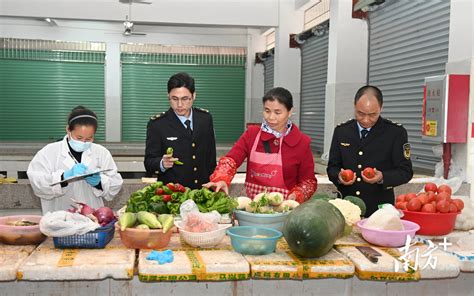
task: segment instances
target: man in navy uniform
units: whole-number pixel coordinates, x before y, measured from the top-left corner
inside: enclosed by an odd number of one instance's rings
[[[148,176],[157,175],[157,179],[165,183],[176,182],[193,189],[200,188],[202,184],[209,182],[209,177],[216,167],[216,150],[215,137],[212,116],[208,111],[200,108],[193,108],[193,104],[196,98],[194,79],[186,73],[177,73],[168,80],[168,96],[170,107],[168,111],[152,116],[147,126],[147,136],[144,163]],[[169,155],[166,151],[169,147],[173,148],[173,154]]]
[[[394,196],[393,187],[409,182],[413,175],[407,132],[404,127],[380,116],[382,110],[383,100],[382,92],[375,86],[364,86],[357,91],[354,101],[355,113],[355,118],[338,125],[334,130],[327,169],[328,177],[336,186],[343,196],[351,195],[361,197],[366,204],[367,208],[366,216],[369,216],[378,209],[378,204],[389,203],[394,204]],[[352,180],[344,181],[341,176],[342,169],[351,169],[355,174]],[[367,167],[375,168],[375,174],[371,179],[361,173]]]

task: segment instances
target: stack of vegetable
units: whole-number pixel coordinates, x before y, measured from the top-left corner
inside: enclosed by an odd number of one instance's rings
[[[78,213],[83,215],[89,218],[93,221],[97,223],[101,226],[104,226],[115,220],[115,215],[112,209],[108,207],[102,207],[95,209],[84,203],[78,201],[72,200],[75,203],[68,211],[72,213]]]
[[[146,211],[157,214],[171,214],[175,215],[179,214],[180,205],[185,201],[191,199],[198,205],[199,211],[205,213],[215,210],[222,214],[229,213],[237,206],[237,202],[232,198],[228,196],[223,192],[214,192],[206,188],[192,190],[183,186],[178,183],[169,183],[165,185],[160,181],[149,185],[131,194],[130,198],[127,203],[126,212],[137,213],[141,211]]]
[[[137,213],[126,212],[119,217],[119,223],[121,231],[123,231],[128,228],[147,229],[163,229],[163,233],[168,232],[172,227],[174,223],[174,219],[172,215],[168,214],[162,214],[157,217],[155,214],[144,211],[140,211]]]
[[[243,196],[237,198],[238,206],[237,204],[237,209],[246,211],[251,213],[266,214],[273,214],[277,212],[287,212],[297,207],[299,203],[293,200],[285,200],[282,194],[278,192],[263,192],[256,195],[253,200],[247,197]]]

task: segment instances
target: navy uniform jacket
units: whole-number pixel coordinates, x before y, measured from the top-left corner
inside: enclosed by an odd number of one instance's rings
[[[371,129],[366,138],[361,140],[359,134],[357,123],[355,119],[350,120],[337,126],[334,131],[330,151],[327,169],[328,177],[337,187],[343,196],[351,195],[361,197],[366,204],[367,208],[366,216],[369,216],[378,209],[378,205],[384,203],[394,203],[394,196],[393,187],[409,182],[413,175],[407,133],[404,127],[389,120],[380,117]],[[361,176],[362,170],[367,167],[375,168],[383,173],[383,182],[379,184],[370,184],[363,181]],[[339,183],[338,176],[341,168],[350,169],[356,173],[357,178],[354,184],[350,186],[346,186]]]
[[[193,108],[193,131],[192,136],[188,134],[185,127],[178,118],[171,108],[169,110],[158,115],[152,116],[147,126],[147,135],[144,164],[147,172],[147,176],[157,175],[157,179],[165,183],[176,182],[193,189],[202,187],[202,184],[209,182],[209,178],[216,166],[216,147],[214,130],[212,117],[208,111],[200,108]],[[168,147],[172,147],[174,151],[172,155],[185,164],[182,165],[176,165],[162,173],[160,169],[160,162]]]

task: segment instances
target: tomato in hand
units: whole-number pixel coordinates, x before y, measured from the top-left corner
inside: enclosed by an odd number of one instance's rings
[[[346,181],[344,182],[349,182],[353,180],[354,176],[354,172],[353,171],[349,169],[346,169],[341,172],[341,176],[342,180]]]
[[[424,187],[425,192],[430,192],[428,191],[437,192],[437,188],[436,184],[432,183],[426,183]]]
[[[373,168],[369,167],[368,167],[364,169],[362,173],[366,178],[371,179],[375,177],[375,170]]]

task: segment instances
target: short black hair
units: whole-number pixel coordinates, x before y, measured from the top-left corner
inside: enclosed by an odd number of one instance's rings
[[[71,131],[78,125],[90,125],[94,127],[95,131],[97,130],[98,124],[97,116],[94,112],[87,108],[83,106],[77,106],[72,109],[72,110],[68,116],[68,130]]]
[[[267,101],[278,101],[279,103],[284,105],[289,112],[293,107],[293,99],[291,93],[286,89],[282,87],[276,87],[271,89],[264,95],[264,96],[262,100],[263,104]]]
[[[184,87],[188,89],[193,95],[195,91],[195,83],[194,78],[189,75],[190,74],[183,72],[179,72],[181,73],[177,73],[170,77],[168,81],[167,87],[168,89],[168,93],[170,93],[172,89],[177,88]]]
[[[382,93],[380,89],[374,86],[368,85],[367,85],[360,88],[359,89],[356,93],[354,99],[354,104],[356,104],[361,97],[366,94],[370,94],[375,96],[381,108],[383,105],[383,97]]]

